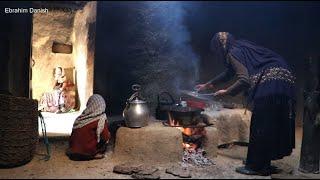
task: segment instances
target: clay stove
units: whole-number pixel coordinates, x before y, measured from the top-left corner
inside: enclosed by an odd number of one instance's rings
[[[190,164],[198,166],[206,166],[214,164],[211,160],[205,157],[206,153],[203,147],[205,142],[207,141],[206,130],[205,128],[212,125],[208,123],[207,117],[201,113],[203,110],[199,108],[187,107],[183,107],[179,106],[171,107],[168,113],[168,118],[169,116],[168,122],[163,122],[164,126],[174,127],[179,129],[182,133],[183,141],[182,146],[184,151],[183,152],[182,165],[187,166]]]
[[[132,162],[155,163],[159,164],[164,163],[180,163],[183,167],[194,166],[205,166],[213,164],[207,157],[214,159],[217,155],[218,132],[215,126],[208,123],[206,116],[202,114],[202,110],[198,111],[192,108],[187,104],[187,108],[176,107],[169,109],[170,105],[161,106],[161,112],[168,117],[169,114],[171,118],[161,119],[157,119],[151,118],[147,126],[136,129],[125,127],[120,127],[116,133],[115,147],[113,156],[114,160],[121,162]],[[168,113],[168,112],[181,109],[181,113]]]

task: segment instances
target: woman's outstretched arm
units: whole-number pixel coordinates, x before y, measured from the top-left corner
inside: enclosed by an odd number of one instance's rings
[[[227,88],[226,89],[227,93],[225,94],[234,96],[243,91],[244,91],[251,87],[249,86],[251,85],[247,68],[232,56],[230,55],[227,56],[227,57],[231,66],[235,73],[236,78],[237,78],[236,82],[235,82]]]

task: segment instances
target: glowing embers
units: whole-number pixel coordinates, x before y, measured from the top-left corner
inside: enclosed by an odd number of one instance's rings
[[[178,129],[182,132],[183,140],[182,146],[184,151],[183,152],[182,162],[181,164],[183,167],[194,166],[202,167],[207,166],[214,165],[213,161],[205,157],[206,153],[204,149],[203,150],[204,143],[207,143],[206,129],[204,128],[209,125],[203,123],[203,119],[201,119],[205,117],[199,118],[195,118],[195,122],[191,126],[187,127],[180,126],[179,121],[178,121],[174,119],[169,114],[169,120],[168,124],[172,127],[174,127]]]
[[[181,128],[183,137],[183,146],[185,150],[195,150],[202,147],[204,142],[206,141],[206,132],[204,127],[197,127],[195,128]]]
[[[182,163],[181,164],[183,167],[194,166],[202,167],[214,165],[214,162],[210,159],[205,156],[206,152],[201,148],[197,148],[199,149],[194,149],[184,150],[182,159]]]
[[[206,132],[205,127],[193,127],[191,128],[182,128],[183,139],[183,143],[182,144],[184,149],[183,153],[182,162],[182,166],[186,167],[191,165],[192,166],[198,166],[202,167],[207,166],[214,165],[213,161],[205,157],[206,153],[204,149],[202,148],[204,143],[206,143]]]

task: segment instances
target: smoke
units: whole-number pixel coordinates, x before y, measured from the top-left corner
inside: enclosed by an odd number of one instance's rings
[[[133,18],[132,25],[128,26],[130,32],[136,32],[134,39],[131,40],[129,54],[131,59],[134,57],[133,63],[135,67],[131,73],[142,86],[142,94],[150,104],[152,109],[156,107],[157,96],[160,92],[167,91],[177,98],[179,95],[179,89],[192,89],[199,77],[199,73],[198,56],[194,53],[190,43],[190,34],[184,23],[185,11],[180,2],[140,2],[138,5],[132,6],[131,12],[135,17]]]

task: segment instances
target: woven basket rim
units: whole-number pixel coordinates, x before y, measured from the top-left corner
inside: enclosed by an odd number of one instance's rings
[[[0,94],[0,96],[4,96],[5,97],[19,99],[24,100],[28,99],[29,100],[39,101],[37,99],[27,98],[28,97],[17,96],[4,94]]]

